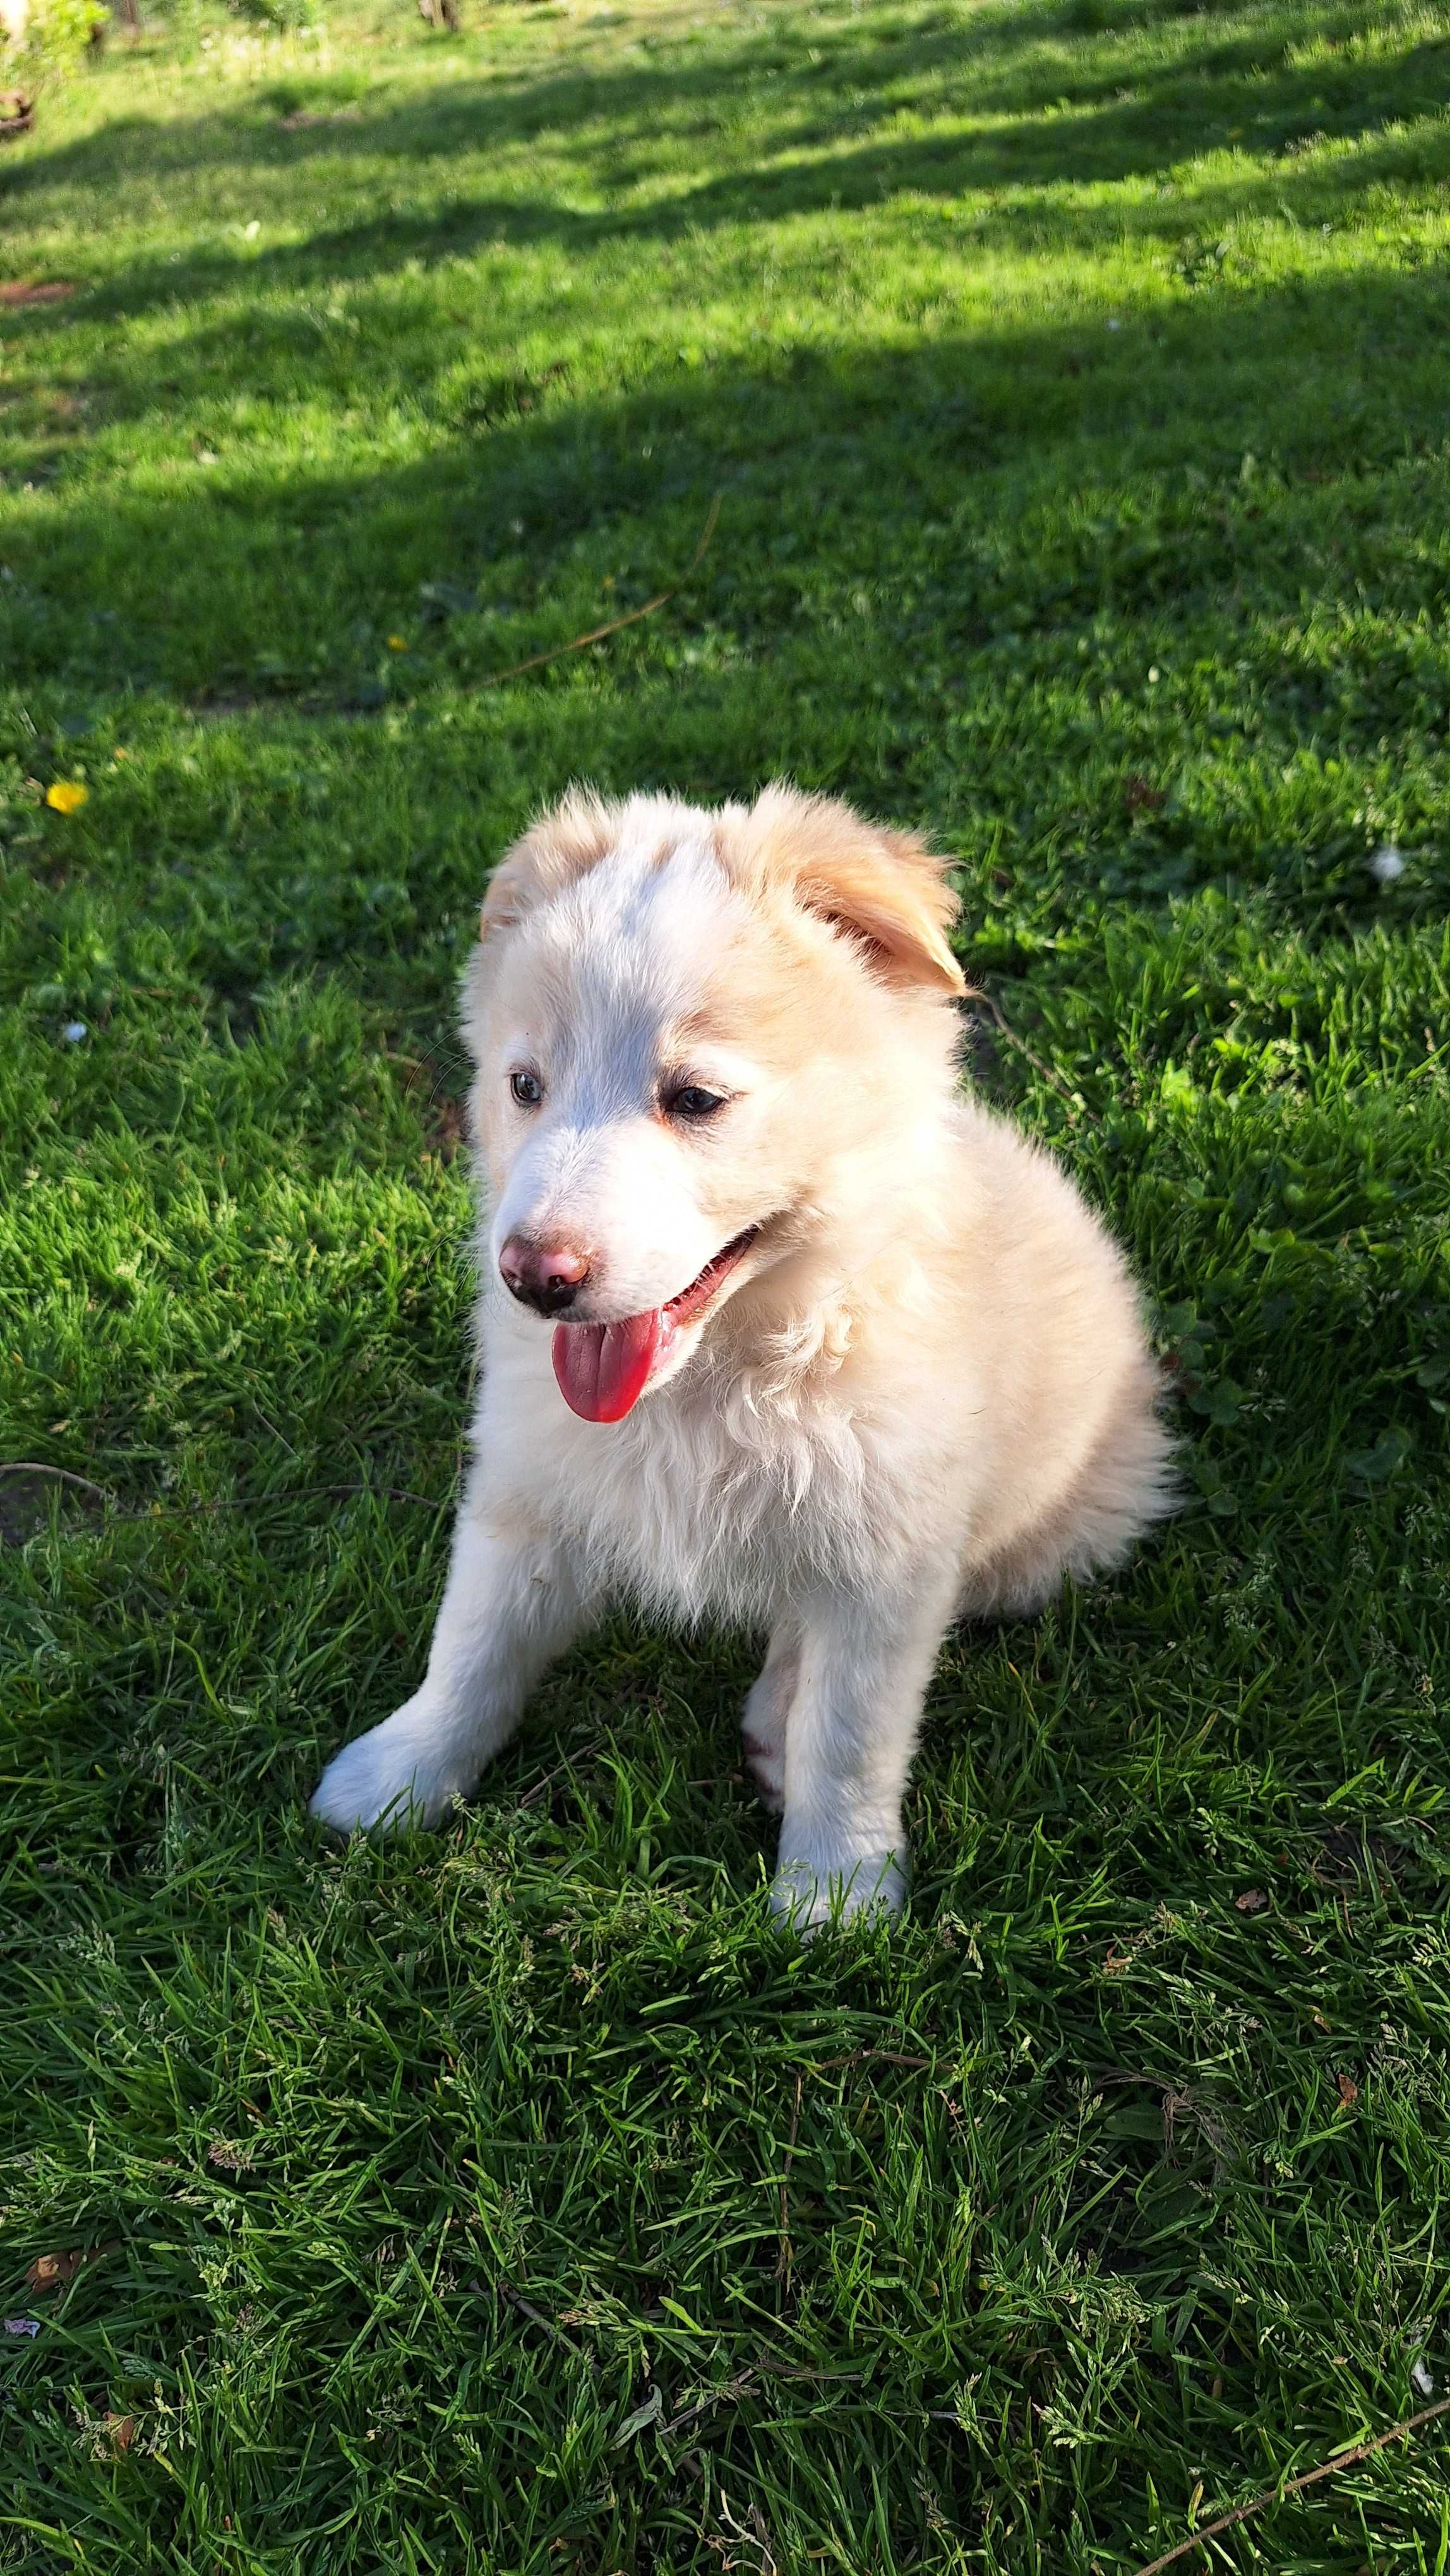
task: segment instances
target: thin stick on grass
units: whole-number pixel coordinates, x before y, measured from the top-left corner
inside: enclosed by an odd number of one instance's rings
[[[869,2063],[884,2063],[912,2071],[929,2071],[933,2063],[931,2059],[884,2049],[865,2048],[813,2063],[808,2070],[817,2074]]]
[[[998,1031],[1052,1087],[1074,1107],[1080,1110],[1084,1104],[1050,1065],[1045,1062],[1014,1030],[992,996],[977,988],[967,998],[969,1006],[981,1005],[988,1013]]]
[[[526,2298],[506,2279],[500,2278],[497,2283],[498,2292],[509,2305],[541,2329],[574,2359],[583,2361],[591,2368],[595,2367],[593,2356],[570,2336],[550,2317]]]
[[[788,2191],[790,2171],[797,2142],[802,2106],[804,2070],[798,2070],[796,2076],[793,2109],[783,2162],[779,2193],[779,2250],[775,2275],[788,2289],[793,2265],[793,2249],[789,2228],[789,2208]]]
[[[571,1755],[520,1794],[515,1804],[520,1808],[527,1807],[543,1797],[550,1787],[576,1764],[582,1764],[602,1749],[609,1738],[600,1735]]]
[[[789,2177],[798,2138],[805,2073],[821,2074],[869,2063],[885,2063],[912,2071],[929,2071],[932,2060],[885,2049],[859,2049],[797,2069],[792,2115],[788,2134],[779,2189],[779,2248],[775,2278],[788,2288],[793,2266],[793,2249],[789,2224]]]
[[[426,1497],[406,1489],[369,1482],[356,1482],[283,1489],[274,1493],[241,1496],[201,1503],[160,1506],[123,1516],[132,1519],[157,1519],[183,1514],[194,1516],[282,1504],[309,1498],[337,1498],[367,1494],[437,1511],[447,1507],[453,1497]]]
[[[799,2366],[771,2357],[763,2357],[754,2366],[759,2372],[793,2383],[859,2385],[869,2376],[864,2370],[844,2370]]]
[[[715,494],[703,530],[689,564],[673,584],[640,607],[576,637],[566,643],[531,656],[499,672],[488,675],[475,684],[481,692],[599,642],[654,613],[677,596],[696,570],[713,537],[723,495]]]
[[[68,1470],[41,1462],[23,1461],[0,1462],[0,1476],[26,1475],[51,1478],[71,1485],[105,1500],[110,1499],[108,1490],[95,1482]]]
[[[661,2425],[661,2434],[673,2435],[717,2405],[738,2401],[750,2392],[763,2374],[797,2384],[860,2384],[866,2373],[808,2369],[761,2358],[727,2382]]]
[[[1450,2412],[1450,2396],[1445,2397],[1368,2440],[1348,2447],[1313,2469],[1266,2490],[1253,2499],[1218,2516],[1188,2538],[1136,2571],[1136,2576],[1158,2576],[1211,2539],[1319,2483],[1363,2462],[1396,2440],[1408,2438],[1430,2422]]]
[[[760,2374],[757,2367],[749,2367],[721,2388],[712,2391],[665,2422],[660,2428],[662,2435],[673,2435],[718,2405],[737,2401],[751,2390]]]
[[[337,1498],[368,1494],[437,1511],[446,1508],[452,1497],[427,1497],[409,1490],[367,1481],[317,1485],[208,1501],[158,1504],[116,1514],[124,1521],[151,1521],[181,1516],[190,1518],[321,1497]],[[54,1478],[108,1501],[114,1500],[111,1490],[65,1469],[36,1462],[0,1462],[0,1475],[34,1475]]]

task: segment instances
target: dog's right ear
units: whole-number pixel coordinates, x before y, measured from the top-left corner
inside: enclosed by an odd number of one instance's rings
[[[490,881],[481,910],[480,937],[487,943],[522,921],[534,908],[597,864],[611,845],[615,821],[603,800],[585,790],[573,789],[504,854]]]
[[[960,998],[968,988],[946,935],[960,905],[947,877],[947,863],[915,835],[865,821],[842,802],[779,785],[763,790],[749,816],[747,849],[767,880],[787,885],[799,903],[851,939],[887,983],[919,986]]]

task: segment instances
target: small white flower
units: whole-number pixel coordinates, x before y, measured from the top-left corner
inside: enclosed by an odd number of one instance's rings
[[[84,1040],[88,1033],[88,1024],[82,1020],[73,1020],[65,1025],[62,1033],[64,1041],[68,1044],[77,1044]]]
[[[1371,855],[1368,863],[1371,873],[1380,885],[1392,884],[1404,874],[1407,863],[1402,853],[1394,844],[1386,842]]]
[[[258,239],[261,228],[259,220],[253,219],[247,223],[244,229],[244,237],[248,240]]]

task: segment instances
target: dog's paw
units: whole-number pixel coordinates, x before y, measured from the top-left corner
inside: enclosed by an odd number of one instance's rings
[[[907,1891],[907,1877],[894,1852],[846,1860],[838,1867],[823,1859],[782,1856],[769,1894],[773,1913],[803,1937],[810,1937],[829,1924],[843,1924],[866,1912],[875,1910],[889,1917],[900,1913]]]
[[[391,1833],[434,1824],[471,1784],[450,1760],[448,1742],[437,1716],[414,1700],[405,1703],[394,1715],[345,1747],[327,1767],[309,1804],[309,1813],[344,1835],[358,1829]]]

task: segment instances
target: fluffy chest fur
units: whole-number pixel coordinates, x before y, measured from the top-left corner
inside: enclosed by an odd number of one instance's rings
[[[898,1510],[875,1432],[856,1410],[843,1368],[849,1320],[830,1309],[752,1367],[711,1366],[704,1355],[675,1383],[608,1430],[577,1422],[565,1412],[537,1339],[507,1329],[486,1336],[487,1372],[477,1431],[478,1446],[578,1556],[590,1579],[675,1619],[770,1622],[784,1601],[823,1585],[858,1585],[877,1564]]]

